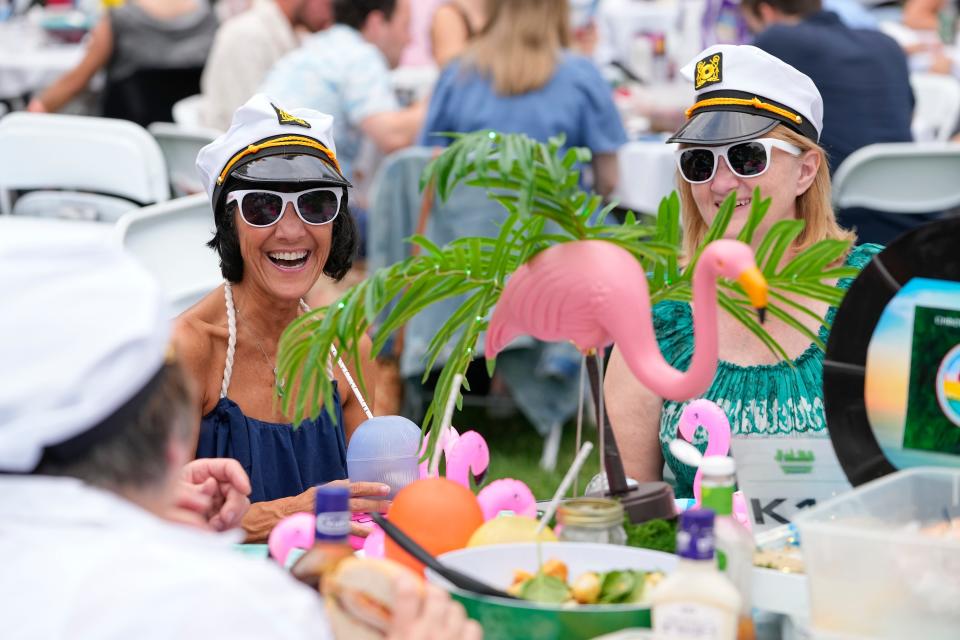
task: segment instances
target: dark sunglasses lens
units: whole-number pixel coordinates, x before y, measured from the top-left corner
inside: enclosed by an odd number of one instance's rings
[[[680,170],[686,180],[693,182],[702,182],[708,180],[714,172],[714,156],[711,150],[705,149],[689,149],[682,152],[680,158]]]
[[[768,162],[767,154],[763,144],[755,141],[751,141],[735,145],[729,148],[727,155],[730,163],[730,168],[737,174],[743,177],[755,176],[762,173],[766,170]]]
[[[241,206],[241,212],[243,217],[248,224],[256,226],[266,226],[272,224],[281,216],[283,204],[282,198],[275,194],[259,192],[244,194]]]
[[[339,205],[337,195],[331,190],[315,190],[300,195],[297,203],[300,213],[307,223],[316,225],[328,223],[336,217]]]

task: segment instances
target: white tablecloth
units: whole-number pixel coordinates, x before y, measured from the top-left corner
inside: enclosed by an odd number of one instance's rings
[[[670,194],[676,188],[675,183],[676,166],[674,152],[677,144],[666,144],[661,141],[634,141],[626,144],[618,151],[619,179],[612,199],[619,200],[621,206],[639,212],[656,214],[662,198]]]
[[[84,55],[85,44],[63,44],[52,42],[38,25],[24,17],[17,17],[0,23],[0,98],[10,98],[41,90],[50,84],[62,74],[77,65]]]

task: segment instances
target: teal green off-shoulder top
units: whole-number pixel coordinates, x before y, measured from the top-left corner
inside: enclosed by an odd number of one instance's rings
[[[713,401],[723,408],[729,419],[733,436],[774,436],[823,434],[826,426],[823,407],[822,374],[823,351],[812,343],[793,363],[793,368],[787,360],[773,365],[742,366],[720,360],[713,382],[703,397]],[[694,351],[691,309],[687,303],[666,300],[653,308],[653,320],[659,346],[667,362],[677,369],[687,370]],[[659,436],[664,458],[677,479],[676,494],[678,498],[692,497],[692,485],[697,470],[684,464],[671,455],[667,445],[676,437],[678,420],[687,402],[664,401],[661,412]],[[881,248],[878,244],[864,244],[854,248],[847,257],[846,264],[861,270]],[[695,435],[694,444],[703,452],[706,447],[706,432],[700,427]],[[827,326],[820,326],[819,338],[826,344],[829,331]],[[836,283],[838,288],[849,289],[853,279],[845,278]],[[832,323],[837,309],[831,306],[826,316],[827,324]]]

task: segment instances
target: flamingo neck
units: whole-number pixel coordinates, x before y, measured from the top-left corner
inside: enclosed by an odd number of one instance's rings
[[[694,351],[688,372],[697,375],[696,386],[702,390],[695,394],[699,395],[707,390],[714,377],[718,361],[717,295],[716,282],[718,276],[706,267],[706,261],[700,260],[693,275],[692,316],[694,331]]]

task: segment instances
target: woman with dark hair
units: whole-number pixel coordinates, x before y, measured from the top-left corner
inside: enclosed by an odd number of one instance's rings
[[[275,391],[282,397],[297,390],[275,375],[278,341],[284,329],[307,307],[302,299],[323,274],[338,280],[350,269],[358,241],[356,226],[347,207],[349,182],[342,175],[330,133],[333,117],[303,108],[288,114],[262,94],[255,96],[236,112],[230,130],[199,152],[197,166],[212,201],[216,231],[210,245],[219,254],[224,283],[179,317],[175,335],[185,365],[199,385],[197,414],[201,417],[197,457],[230,457],[238,459],[252,480],[251,507],[243,522],[248,541],[263,540],[279,519],[296,512],[314,510],[315,485],[346,479],[346,442],[374,405],[372,394],[362,397],[350,372],[363,365],[365,380],[374,380],[373,369],[367,370],[369,345],[361,355],[365,362],[344,362],[334,352],[328,355],[328,373],[334,381],[335,422],[325,412],[294,427],[275,401]],[[372,499],[385,496],[390,488],[376,483],[351,484],[354,511],[386,510],[386,503]]]

